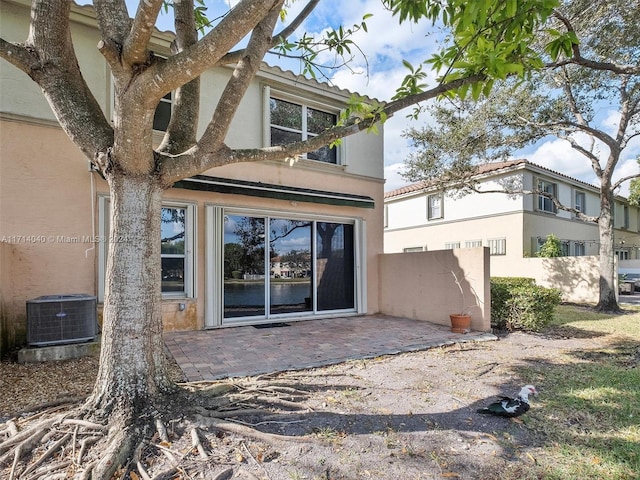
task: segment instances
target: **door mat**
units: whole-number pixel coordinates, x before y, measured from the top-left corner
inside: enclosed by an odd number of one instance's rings
[[[285,327],[289,327],[290,325],[291,324],[283,323],[267,323],[269,324],[265,324],[253,325],[254,328],[259,329],[274,328]]]

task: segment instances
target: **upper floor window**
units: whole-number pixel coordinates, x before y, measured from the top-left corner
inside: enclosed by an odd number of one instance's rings
[[[172,104],[172,93],[168,92],[160,101],[157,107],[154,115],[153,124],[153,130],[162,131],[166,131],[168,127],[171,116]]]
[[[556,208],[551,198],[543,195],[537,195],[537,208],[539,211],[543,211],[552,213],[556,213]],[[557,184],[545,180],[539,179],[537,188],[539,192],[544,192],[554,197],[557,197]]]
[[[470,248],[481,247],[482,245],[482,240],[470,240],[466,241],[465,242],[465,248]]]
[[[445,249],[459,249],[460,247],[460,242],[449,242],[445,243]]]
[[[421,247],[407,247],[403,248],[403,252],[405,253],[416,252],[420,252],[424,251],[423,247],[419,246]]]
[[[336,125],[338,119],[338,115],[302,104],[286,101],[278,98],[270,97],[269,103],[270,117],[270,129],[271,145],[284,145],[309,139]],[[338,157],[336,147],[325,146],[306,154],[307,159],[333,164],[338,164]]]
[[[574,243],[574,255],[577,256],[582,256],[586,255],[586,252],[585,243],[579,241]]]
[[[433,195],[428,195],[427,199],[428,205],[428,219],[430,220],[435,219],[439,219],[443,218],[442,198],[442,194],[435,194]]]
[[[584,214],[586,213],[586,197],[585,192],[579,191],[575,191],[574,198],[574,209]]]
[[[623,228],[628,229],[630,224],[630,210],[629,206],[625,204],[624,206],[623,204]]]
[[[490,255],[506,255],[506,238],[500,238],[498,239],[490,239],[487,241],[487,245],[490,251]]]

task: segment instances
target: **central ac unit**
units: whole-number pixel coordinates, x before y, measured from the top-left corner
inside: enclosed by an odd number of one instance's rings
[[[30,346],[40,346],[86,342],[94,340],[97,334],[96,309],[96,297],[83,294],[73,294],[71,295],[57,295],[43,296],[27,301],[27,318],[28,330],[27,341]]]

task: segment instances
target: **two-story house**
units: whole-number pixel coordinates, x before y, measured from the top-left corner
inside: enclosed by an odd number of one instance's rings
[[[463,196],[447,195],[426,182],[419,182],[385,193],[385,253],[462,248],[484,246],[490,249],[492,272],[495,265],[501,272],[514,260],[535,256],[550,233],[556,235],[561,241],[565,256],[598,255],[599,237],[597,224],[580,220],[573,213],[558,209],[548,197],[534,194],[474,193]],[[501,162],[480,166],[477,175],[480,190],[504,190],[507,186],[529,191],[544,191],[553,195],[564,205],[594,217],[598,216],[600,211],[599,188],[563,174],[523,160]],[[624,197],[616,197],[614,209],[615,246],[617,256],[622,260],[640,258],[640,213],[638,207],[630,206]]]
[[[360,133],[347,138],[339,146],[322,148],[301,158],[219,167],[179,182],[165,192],[162,214],[162,290],[164,329],[196,329],[270,322],[378,312],[378,255],[384,252],[382,235],[366,235],[383,229],[383,133],[376,134]],[[25,323],[25,301],[45,295],[90,294],[103,301],[106,262],[109,239],[109,192],[106,182],[90,168],[86,159],[62,131],[37,85],[7,62],[0,63],[1,94],[0,109],[0,275],[2,315],[13,324]],[[247,91],[226,140],[232,148],[255,148],[306,138],[336,123],[351,93],[265,64]],[[113,86],[108,65],[95,47],[99,40],[93,7],[73,5],[71,19],[78,58],[86,80],[108,119],[113,114]],[[0,27],[6,39],[20,41],[27,37],[30,11],[29,0],[1,0]],[[201,133],[204,129],[232,69],[216,68],[202,74]],[[302,257],[295,282],[284,282],[270,274],[283,258],[295,263],[296,255]],[[171,93],[158,106],[154,125],[159,143],[171,112]],[[153,33],[154,53],[168,55],[173,36],[170,32]]]

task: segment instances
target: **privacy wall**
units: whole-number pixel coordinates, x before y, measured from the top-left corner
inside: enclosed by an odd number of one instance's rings
[[[478,331],[489,331],[491,314],[489,259],[489,250],[485,246],[476,248],[389,254],[379,255],[381,280],[379,284],[379,303],[381,313],[389,315],[427,321],[445,325],[450,325],[449,315],[462,312],[472,314],[472,329]],[[456,283],[458,279],[462,292]]]

